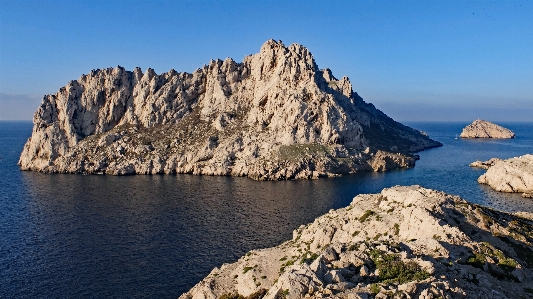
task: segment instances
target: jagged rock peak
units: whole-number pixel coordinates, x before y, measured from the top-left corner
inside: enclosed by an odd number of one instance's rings
[[[192,73],[170,71],[158,75],[153,69],[127,71],[122,67],[94,70],[69,83],[55,94],[45,96],[34,117],[34,130],[23,151],[19,163],[22,169],[49,172],[127,174],[182,173],[247,176],[256,179],[275,179],[313,178],[363,171],[383,171],[414,166],[413,152],[440,145],[418,131],[396,122],[357,95],[347,77],[337,80],[329,69],[319,70],[309,49],[295,43],[287,47],[280,41],[268,40],[261,48],[258,54],[246,56],[240,64],[230,58],[214,60]]]
[[[478,119],[471,124],[465,127],[460,135],[461,138],[515,138],[515,133],[508,129],[493,123],[483,120]]]

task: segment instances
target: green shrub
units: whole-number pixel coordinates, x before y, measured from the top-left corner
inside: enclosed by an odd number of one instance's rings
[[[222,295],[218,298],[221,299],[244,299],[244,296],[241,295],[236,293],[227,293]]]
[[[384,254],[376,249],[371,250],[369,255],[379,271],[379,281],[387,283],[396,283],[401,284],[412,281],[418,281],[426,279],[430,277],[429,273],[422,270],[416,262],[412,261],[404,262],[397,254]]]
[[[380,286],[376,283],[374,283],[369,286],[370,292],[374,294],[378,294],[380,291]]]
[[[467,259],[466,264],[471,265],[477,268],[483,269],[483,267],[485,264],[486,260],[484,255],[480,253],[476,253],[476,254],[471,256]]]
[[[364,222],[365,221],[371,216],[375,214],[376,213],[370,210],[367,210],[359,219],[360,222]]]
[[[399,235],[399,234],[400,228],[399,230],[399,225],[400,224],[396,223],[394,225],[394,233],[395,235]]]

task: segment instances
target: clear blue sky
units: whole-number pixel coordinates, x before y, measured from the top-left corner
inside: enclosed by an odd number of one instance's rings
[[[283,41],[287,45],[297,42],[309,48],[320,68],[330,67],[336,77],[349,76],[354,88],[364,99],[399,121],[422,121],[431,120],[470,121],[479,118],[495,121],[533,121],[533,1],[133,1],[12,1],[0,0],[0,120],[31,118],[44,94],[54,93],[68,82],[93,69],[120,65],[130,70],[137,66],[144,70],[151,66],[158,74],[172,69],[190,72],[214,59],[230,57],[239,62],[246,55],[258,52],[261,45],[270,38]]]

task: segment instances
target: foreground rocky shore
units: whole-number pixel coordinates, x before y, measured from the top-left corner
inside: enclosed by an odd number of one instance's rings
[[[486,169],[488,171],[477,179],[479,183],[488,185],[497,191],[522,193],[523,197],[533,198],[533,155],[528,154],[525,155],[504,160],[494,158],[484,162],[480,161],[476,161],[470,164],[471,167],[478,167]]]
[[[259,53],[245,57],[240,64],[230,59],[213,61],[192,73],[171,71],[158,75],[150,68],[144,73],[138,68],[130,72],[121,67],[93,71],[69,83],[55,94],[45,96],[35,115],[32,135],[24,147],[19,162],[21,169],[46,172],[125,175],[134,174],[187,173],[193,174],[246,176],[259,180],[275,180],[313,178],[365,171],[377,171],[413,167],[415,162],[414,152],[441,145],[420,132],[394,121],[354,92],[348,78],[336,79],[329,69],[319,69],[308,49],[295,43],[287,47],[280,41],[269,40],[261,48]]]
[[[276,247],[250,251],[236,262],[213,269],[209,275],[180,298],[351,298],[530,298],[533,294],[533,221],[468,203],[461,198],[418,186],[385,188],[380,194],[358,195],[348,207],[334,210],[295,230],[292,239]]]

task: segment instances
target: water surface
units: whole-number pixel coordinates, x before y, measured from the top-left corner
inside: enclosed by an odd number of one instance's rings
[[[16,164],[24,143],[31,133],[31,122],[0,122],[0,267],[0,298],[76,298],[80,297],[95,298],[109,297],[124,298],[176,298],[208,274],[212,268],[226,262],[232,262],[251,249],[272,246],[290,238],[292,230],[333,208],[347,206],[356,194],[378,192],[385,187],[416,184],[458,195],[470,201],[513,212],[519,210],[533,212],[533,200],[523,198],[519,195],[496,192],[475,182],[483,170],[467,167],[474,160],[487,160],[493,157],[507,158],[533,152],[533,123],[501,124],[515,131],[517,138],[512,140],[454,140],[466,123],[409,123],[414,127],[426,132],[445,146],[420,152],[421,159],[413,169],[383,173],[372,173],[309,181],[259,182],[244,178],[179,175],[133,176],[126,177],[47,174],[19,171]]]

